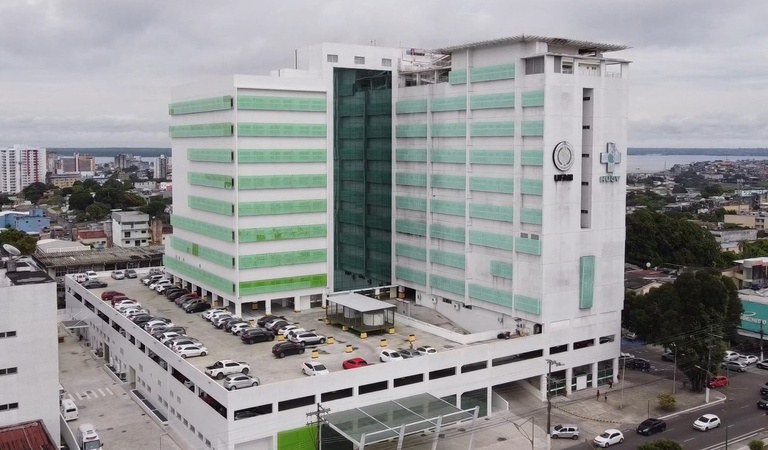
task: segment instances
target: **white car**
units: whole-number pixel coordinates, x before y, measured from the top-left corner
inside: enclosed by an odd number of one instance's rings
[[[707,431],[707,430],[719,427],[721,423],[719,417],[713,414],[704,414],[694,421],[693,428],[702,431]]]
[[[240,334],[245,330],[252,328],[250,324],[250,323],[245,322],[243,323],[239,323],[234,325],[230,328],[230,332],[235,335],[239,335]]]
[[[159,341],[163,344],[165,344],[172,339],[178,337],[185,336],[180,333],[176,332],[162,332]]]
[[[165,279],[161,279],[149,284],[149,288],[153,290],[157,290],[158,287],[163,286],[167,286],[172,284],[171,280]]]
[[[173,350],[183,358],[198,356],[207,356],[207,348],[201,345],[190,344],[192,345],[186,345],[177,347]]]
[[[324,344],[326,341],[326,337],[318,334],[314,332],[304,332],[298,334],[292,335],[294,336],[288,339],[292,342],[299,343],[303,345],[311,345]]]
[[[737,352],[729,350],[725,352],[725,356],[723,357],[723,361],[731,361],[736,360],[742,356]]]
[[[287,336],[290,331],[294,330],[299,328],[299,325],[293,324],[292,325],[288,325],[284,327],[277,331],[277,334]]]
[[[201,314],[201,317],[209,321],[211,320],[214,314],[219,313],[227,312],[227,308],[223,308],[219,307],[221,308],[213,308],[208,310]]]
[[[621,431],[616,429],[607,429],[600,435],[594,438],[593,443],[599,447],[606,448],[612,445],[621,443],[624,441],[624,437]]]
[[[305,362],[302,366],[302,370],[305,375],[312,376],[324,375],[329,374],[329,370],[321,363],[316,361],[311,361],[309,362]]]
[[[98,276],[97,272],[93,271],[86,271],[85,274],[87,280],[95,280],[99,277]]]
[[[379,358],[381,362],[400,361],[404,359],[400,353],[394,350],[385,349],[381,351]]]
[[[129,318],[139,314],[149,314],[149,311],[141,307],[128,307],[130,308],[121,309],[120,311],[124,316],[129,317]]]
[[[434,348],[430,346],[421,346],[423,347],[419,347],[415,350],[417,351],[419,355],[429,355],[436,354],[437,350]]]
[[[140,303],[134,300],[127,299],[125,300],[120,300],[119,302],[115,304],[114,308],[119,312],[121,312],[127,309],[137,308],[141,308],[142,306]]]
[[[736,361],[747,365],[751,365],[756,363],[760,360],[757,356],[751,355],[740,355],[740,356]]]
[[[303,328],[295,328],[293,329],[288,331],[284,336],[289,340],[293,337],[297,336],[297,335],[302,333],[307,332],[307,330]]]
[[[125,272],[121,270],[116,270],[111,272],[111,276],[113,279],[120,280],[125,279]]]

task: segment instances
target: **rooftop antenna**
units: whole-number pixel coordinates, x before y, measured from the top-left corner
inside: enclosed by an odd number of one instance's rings
[[[2,247],[11,257],[6,264],[7,272],[16,272],[16,260],[21,254],[20,250],[14,246],[6,243]]]

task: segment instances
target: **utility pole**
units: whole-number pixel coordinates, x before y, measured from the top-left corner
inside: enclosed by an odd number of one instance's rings
[[[677,371],[676,367],[677,351],[677,346],[675,342],[670,345],[674,346],[674,353],[673,374],[673,385],[672,394],[674,395],[676,391],[676,371]]]
[[[621,385],[621,394],[620,405],[620,409],[623,409],[624,391],[625,380],[626,368],[626,362],[627,358],[623,358],[622,361]]]
[[[320,432],[321,430],[322,416],[330,412],[331,410],[327,408],[322,407],[320,403],[317,403],[317,407],[316,411],[306,413],[308,424],[315,420],[317,425],[316,436],[316,442],[315,446],[316,450],[320,450],[320,445],[321,439]],[[316,416],[316,419],[309,419],[314,416]]]
[[[758,319],[760,320],[760,360],[762,361],[764,357],[763,350],[763,340],[764,336],[763,321],[762,319]]]
[[[550,359],[546,359],[545,361],[548,365],[548,373],[546,383],[547,393],[546,391],[547,401],[547,423],[546,427],[547,439],[547,448],[550,449],[551,447],[551,389],[550,382],[551,384],[552,365],[560,366],[564,365],[557,361]],[[565,383],[569,382],[567,379]]]

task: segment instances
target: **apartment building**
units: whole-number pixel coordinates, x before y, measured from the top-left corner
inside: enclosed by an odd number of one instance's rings
[[[5,148],[0,148],[0,193],[15,194],[20,192],[27,186],[36,182],[40,182],[45,183],[46,167],[46,150],[42,148],[37,148],[21,145],[14,145],[13,147]]]

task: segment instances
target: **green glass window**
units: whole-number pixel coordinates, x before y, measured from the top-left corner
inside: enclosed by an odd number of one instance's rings
[[[467,80],[467,71],[464,69],[452,69],[449,73],[449,82],[451,85],[466,84]]]
[[[230,123],[211,123],[209,124],[179,125],[177,126],[169,126],[169,133],[171,138],[211,137],[228,137],[233,135],[233,125]]]
[[[326,199],[309,199],[307,200],[277,201],[267,202],[244,202],[239,204],[239,216],[279,215],[288,214],[317,213],[326,212]]]
[[[422,162],[426,162],[427,158],[427,149],[401,149],[396,150],[396,161]]]
[[[462,137],[466,136],[466,123],[462,122],[455,123],[432,123],[431,133],[433,137]]]
[[[227,242],[234,242],[234,230],[205,222],[200,221],[183,217],[176,214],[171,214],[171,225],[177,228],[186,230],[194,233],[203,235]]]
[[[325,162],[327,159],[327,153],[326,149],[240,149],[238,152],[238,163],[286,163]]]
[[[193,209],[201,210],[223,215],[232,216],[234,215],[234,204],[232,203],[203,197],[193,196],[188,196],[188,206]]]
[[[432,151],[431,156],[432,162],[443,163],[449,163],[466,164],[466,153],[464,149],[436,149]]]
[[[465,228],[453,227],[437,223],[433,223],[430,227],[431,236],[432,238],[464,243],[465,241]]]
[[[245,269],[271,267],[326,262],[327,256],[325,249],[310,249],[295,251],[262,254],[246,255],[239,256],[239,269]]]
[[[523,223],[542,225],[542,212],[540,209],[528,208],[522,208],[520,211],[520,221]]]
[[[305,289],[321,289],[327,286],[327,274],[317,274],[315,275],[308,275],[274,279],[246,281],[240,283],[240,295],[244,296],[268,293],[289,291]]]
[[[463,202],[442,200],[433,199],[431,203],[431,209],[433,213],[437,213],[458,216],[465,216],[465,203]]]
[[[398,196],[396,199],[396,207],[400,209],[419,211],[426,211],[426,199],[402,196]]]
[[[263,110],[286,111],[299,111],[322,112],[326,112],[326,102],[325,98],[289,97],[259,96],[239,95],[237,98],[237,108],[240,110]]]
[[[515,95],[512,91],[511,93],[480,94],[476,94],[471,97],[471,107],[473,110],[480,109],[515,108]]]
[[[535,195],[539,195],[539,196],[543,194],[543,184],[542,180],[528,179],[522,179],[521,182],[521,192],[524,194]]]
[[[425,187],[427,183],[427,178],[426,174],[422,173],[399,172],[395,174],[396,185],[412,186],[416,186]]]
[[[302,174],[300,175],[282,175],[260,176],[242,176],[238,177],[239,185],[239,190],[262,189],[277,189],[300,188],[324,188],[327,184],[325,174]]]
[[[465,292],[465,285],[464,280],[460,280],[452,279],[434,274],[430,274],[430,283],[432,287],[463,296],[464,296]]]
[[[474,164],[505,165],[514,165],[514,151],[494,150],[472,150],[470,153],[470,162]]]
[[[456,97],[436,97],[432,99],[431,108],[433,112],[450,111],[458,111],[466,109],[466,96],[458,96]]]
[[[234,182],[233,177],[228,175],[210,174],[195,172],[188,172],[187,176],[189,184],[199,186],[204,186],[232,190]]]
[[[514,241],[512,236],[475,230],[470,230],[469,235],[470,244],[505,250],[513,250]]]
[[[214,249],[209,247],[204,246],[173,236],[171,238],[171,247],[182,252],[189,254],[214,263],[226,268],[234,268],[234,256]]]
[[[544,99],[545,99],[543,90],[536,91],[523,92],[521,97],[523,107],[540,107],[544,106]]]
[[[427,99],[415,99],[413,100],[398,100],[396,103],[396,114],[423,113],[427,112]]]
[[[296,239],[323,238],[327,236],[327,227],[324,223],[314,225],[301,225],[280,227],[254,228],[243,229],[239,230],[239,242],[243,243],[252,242],[259,242]]]
[[[470,128],[471,136],[476,137],[513,137],[515,131],[514,122],[472,122]]]
[[[471,69],[471,80],[473,83],[499,80],[511,79],[515,78],[515,64],[501,64],[503,65],[498,65],[479,67],[475,67]]]
[[[438,188],[457,189],[461,190],[465,189],[466,184],[466,180],[464,176],[452,175],[436,174],[432,174],[431,179],[432,187]]]
[[[414,124],[400,124],[396,125],[396,137],[401,138],[427,138],[427,124],[423,123],[416,123]]]
[[[426,272],[401,266],[395,266],[395,275],[397,279],[399,279],[412,282],[422,286],[426,286]]]
[[[302,123],[297,124],[283,123],[238,123],[238,136],[243,137],[307,137],[309,138],[326,136],[326,124]]]
[[[519,238],[515,238],[515,249],[517,252],[541,256],[541,242],[542,241],[528,238],[517,237]]]
[[[235,286],[231,281],[208,272],[197,267],[191,266],[165,254],[163,261],[164,266],[178,273],[200,285],[206,287],[210,287],[225,294],[235,294]]]
[[[421,236],[426,236],[426,223],[411,220],[403,219],[397,219],[395,223],[395,228],[397,232],[401,233],[414,235]]]
[[[180,102],[171,103],[169,106],[169,115],[178,115],[195,113],[216,111],[232,109],[233,107],[233,100],[232,96],[219,96],[221,97],[216,97]]]
[[[426,261],[426,250],[427,249],[406,244],[401,243],[397,243],[395,247],[395,253],[397,256],[401,256],[410,258],[422,261]]]
[[[500,221],[505,222],[512,222],[514,218],[514,208],[510,206],[504,206],[488,204],[481,204],[471,203],[469,206],[469,213],[470,217],[475,218]]]
[[[432,263],[438,264],[450,267],[461,269],[465,269],[465,255],[461,254],[434,249],[430,253],[430,259]]]
[[[231,163],[233,160],[233,153],[231,149],[225,148],[190,148],[187,152],[187,158],[189,161],[206,162],[216,162]]]
[[[538,299],[521,295],[515,295],[514,298],[515,309],[519,311],[527,312],[532,314],[541,315],[541,303]]]
[[[521,135],[525,137],[532,136],[543,136],[544,132],[544,122],[540,120],[534,121],[523,121],[522,126]]]
[[[588,309],[593,306],[595,285],[595,256],[584,256],[580,258],[580,309]]]
[[[490,272],[492,276],[513,280],[513,268],[512,264],[500,261],[490,261]]]
[[[470,177],[470,189],[474,191],[505,193],[509,194],[514,193],[514,180],[511,178],[498,178],[478,177]]]
[[[479,300],[491,303],[510,308],[513,306],[513,298],[511,292],[504,291],[484,286],[478,284],[470,283],[468,287],[470,297]]]
[[[525,166],[543,166],[544,154],[541,150],[523,150],[521,153],[521,164]]]

